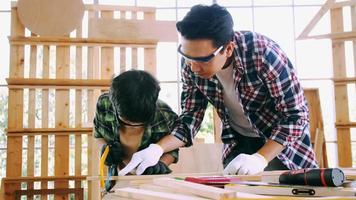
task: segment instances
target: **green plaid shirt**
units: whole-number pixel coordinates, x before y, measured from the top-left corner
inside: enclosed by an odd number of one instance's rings
[[[120,125],[117,119],[116,113],[114,111],[108,93],[103,93],[99,98],[97,103],[96,112],[94,120],[94,138],[102,138],[108,143],[118,141],[119,145],[119,149],[121,147],[119,138],[120,136],[119,129]],[[146,148],[152,143],[157,143],[160,139],[166,135],[170,134],[174,126],[177,115],[164,101],[158,100],[157,103],[157,110],[153,122],[146,126],[144,132],[138,151]],[[178,149],[177,149],[167,153],[173,155],[175,164],[178,160]]]

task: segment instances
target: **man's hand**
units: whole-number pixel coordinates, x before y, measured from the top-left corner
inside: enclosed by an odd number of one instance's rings
[[[140,175],[149,167],[157,164],[160,158],[164,152],[162,148],[162,147],[157,144],[150,144],[150,146],[145,149],[144,149],[133,154],[131,161],[127,164],[127,166],[122,169],[118,174],[119,176],[123,176],[130,172],[137,167],[136,174]]]
[[[256,153],[252,155],[245,154],[241,154],[234,158],[226,167],[223,172],[223,174],[228,175],[236,175],[234,174],[243,175],[253,175],[262,172],[267,165],[268,164],[266,159],[261,155],[258,153]]]

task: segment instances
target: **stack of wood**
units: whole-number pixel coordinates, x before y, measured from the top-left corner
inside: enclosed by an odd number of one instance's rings
[[[264,196],[251,194],[237,192],[221,188],[186,181],[180,178],[166,177],[158,177],[160,178],[155,178],[150,181],[144,181],[137,185],[138,186],[133,186],[118,188],[114,190],[114,193],[106,195],[104,199],[108,200],[125,199],[143,199],[176,200],[199,200],[208,199],[223,200],[241,198],[260,198]]]
[[[342,187],[318,187],[306,186],[310,189],[315,190],[318,195],[292,195],[292,188],[306,189],[302,186],[284,187],[283,186],[273,187],[273,183],[283,171],[275,171],[271,172],[265,172],[261,175],[252,176],[248,175],[224,176],[231,180],[232,184],[225,184],[220,187],[211,186],[212,184],[191,182],[187,179],[196,178],[203,180],[207,177],[224,177],[220,173],[202,173],[158,175],[112,177],[117,180],[116,185],[112,193],[105,194],[103,200],[120,200],[125,199],[130,200],[137,199],[144,200],[148,199],[161,200],[194,200],[211,199],[220,200],[255,199],[298,199],[302,200],[311,199],[331,199],[335,200],[348,199],[355,199],[356,189],[345,185]],[[346,180],[350,183],[355,183],[356,177],[356,171],[352,169],[343,169],[346,176]],[[97,181],[99,177],[89,177],[88,181]],[[257,183],[256,187],[246,183]],[[262,185],[258,185],[260,182]],[[268,185],[263,185],[264,183]],[[288,190],[290,194],[288,195]]]

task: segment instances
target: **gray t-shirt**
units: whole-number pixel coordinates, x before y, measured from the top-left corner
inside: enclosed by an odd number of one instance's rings
[[[235,86],[233,78],[233,70],[232,65],[224,69],[219,71],[216,75],[223,87],[223,94],[224,104],[228,111],[230,120],[230,124],[233,129],[242,135],[249,137],[259,137],[258,133],[254,130],[251,124],[247,118],[244,114],[242,106],[240,102],[240,98],[237,90],[235,90]]]

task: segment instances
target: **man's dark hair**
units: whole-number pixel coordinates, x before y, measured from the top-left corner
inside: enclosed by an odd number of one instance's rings
[[[160,89],[159,83],[152,75],[147,72],[140,70],[131,70],[122,73],[113,79],[110,89],[110,97],[112,102],[120,116],[132,122],[148,123],[152,121],[155,115],[156,109],[156,104],[158,97]]]
[[[225,8],[220,6],[216,4],[210,6],[202,5],[194,5],[191,9],[182,20],[176,23],[176,28],[184,38],[189,40],[202,39],[208,39],[213,41],[213,46],[218,47],[224,45],[231,41],[234,33],[233,28],[233,21],[232,17],[229,12]]]

